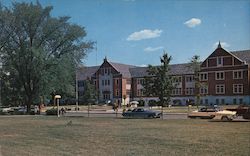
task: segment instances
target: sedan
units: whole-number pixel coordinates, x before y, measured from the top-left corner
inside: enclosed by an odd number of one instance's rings
[[[190,113],[188,113],[188,117],[190,118],[194,118],[207,119],[211,119],[215,117],[216,113],[217,112],[219,111],[218,108],[208,108],[204,107],[200,109],[192,112]]]
[[[149,110],[142,108],[136,108],[131,111],[127,111],[122,114],[124,117],[131,118],[160,118],[161,114],[160,112],[156,112],[156,111]]]

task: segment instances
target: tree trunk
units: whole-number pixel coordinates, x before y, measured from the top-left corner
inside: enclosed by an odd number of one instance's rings
[[[26,102],[27,109],[26,113],[28,114],[32,113],[31,112],[32,98],[30,97],[29,96]]]

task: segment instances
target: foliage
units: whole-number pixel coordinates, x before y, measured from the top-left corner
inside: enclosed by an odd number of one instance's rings
[[[80,97],[80,101],[83,101],[85,103],[94,103],[96,101],[97,97],[97,92],[94,85],[91,83],[91,80],[85,80],[84,83],[84,93],[82,97]]]
[[[138,105],[139,107],[143,107],[145,105],[145,101],[141,99],[137,102],[139,102]]]
[[[73,95],[74,91],[74,87],[75,69],[85,56],[88,50],[92,48],[94,42],[87,42],[82,39],[87,35],[84,28],[68,22],[69,17],[60,17],[56,18],[51,16],[52,7],[43,7],[37,2],[36,4],[30,3],[22,3],[14,2],[10,8],[0,8],[0,58],[3,62],[2,72],[1,76],[6,90],[9,90],[1,97],[7,97],[5,102],[15,103],[15,101],[23,103],[27,105],[27,110],[29,113],[31,104],[39,102],[39,96],[44,96],[49,97],[49,94],[53,91],[62,95]],[[16,98],[13,102],[11,97],[7,95],[15,95]]]
[[[197,55],[193,56],[190,62],[190,65],[194,72],[195,89],[194,93],[195,92],[196,101],[195,103],[197,106],[198,107],[200,103],[200,92],[201,84],[199,79],[200,65],[200,56]]]
[[[157,106],[158,106],[158,102],[155,100],[149,100],[148,106],[149,105],[150,107]]]
[[[57,115],[57,109],[53,108],[51,109],[46,110],[46,115]]]
[[[165,52],[164,52],[163,56],[160,58],[161,64],[160,66],[155,66],[149,65],[147,71],[150,76],[146,77],[145,78],[145,84],[143,85],[145,90],[145,94],[148,96],[156,96],[159,98],[159,102],[160,106],[164,106],[170,102],[170,98],[172,91],[172,90],[174,87],[172,83],[173,78],[169,75],[169,64],[172,58]]]

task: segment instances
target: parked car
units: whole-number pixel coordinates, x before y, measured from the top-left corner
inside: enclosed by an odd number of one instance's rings
[[[136,108],[131,111],[130,110],[125,112],[122,114],[124,117],[133,118],[159,118],[161,116],[161,112],[157,112],[157,111],[150,110],[143,108]]]
[[[7,113],[13,112],[13,109],[10,107],[1,107],[0,110],[0,112]]]
[[[227,110],[232,111],[236,111],[236,115],[238,116],[242,116],[244,120],[245,119],[250,119],[250,106],[248,105],[241,105],[236,108],[227,109]]]
[[[38,114],[39,112],[39,108],[36,104],[35,106],[31,106],[31,108],[30,112],[33,114]],[[25,107],[19,107],[15,110],[17,110],[17,112],[24,113],[24,115],[27,111],[26,105]]]
[[[231,121],[237,117],[236,112],[237,111],[222,110],[223,111],[219,111],[215,113],[215,117],[212,119],[216,120],[229,121]]]
[[[211,119],[215,117],[217,111],[218,113],[219,109],[220,108],[214,107],[203,107],[198,110],[196,110],[190,113],[188,113],[188,117],[190,118],[194,118],[207,119]]]

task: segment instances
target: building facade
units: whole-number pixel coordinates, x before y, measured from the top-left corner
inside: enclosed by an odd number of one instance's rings
[[[201,87],[199,91],[201,98],[200,103],[208,105],[217,104],[250,104],[250,50],[229,52],[222,48],[220,44],[219,44],[215,51],[200,64],[201,69],[199,75]],[[157,97],[146,97],[144,93],[143,85],[145,77],[149,76],[147,72],[147,67],[138,67],[131,65],[109,62],[106,57],[101,65],[97,66],[80,68],[77,72],[78,92],[78,97],[82,96],[84,92],[84,80],[90,79],[98,92],[98,101],[108,101],[115,102],[119,104],[126,104],[134,100],[145,100],[143,101],[157,100]],[[172,93],[171,100],[171,104],[180,105],[186,105],[188,101],[194,102],[195,98],[195,89],[194,72],[190,63],[185,63],[183,64],[178,64],[170,65],[170,75],[175,77],[175,88]]]

